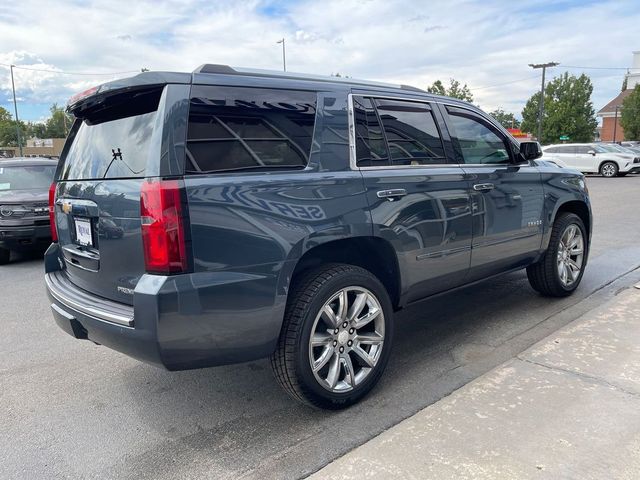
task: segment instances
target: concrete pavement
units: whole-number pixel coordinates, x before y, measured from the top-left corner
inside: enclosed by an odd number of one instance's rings
[[[486,479],[640,479],[640,284],[620,292],[612,299],[566,326],[519,355],[395,426],[317,472],[311,479]]]

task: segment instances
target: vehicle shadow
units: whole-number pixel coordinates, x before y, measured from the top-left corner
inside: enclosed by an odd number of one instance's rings
[[[177,465],[189,461],[191,474],[219,478],[298,477],[316,470],[331,460],[450,393],[454,390],[520,352],[546,335],[532,330],[540,322],[579,300],[588,292],[561,300],[543,299],[530,288],[523,272],[517,272],[456,292],[426,300],[399,313],[391,361],[378,387],[361,403],[345,411],[334,412],[318,411],[298,404],[281,391],[272,376],[267,360],[210,369],[172,373],[139,364],[121,373],[124,399],[144,425],[163,439],[154,449],[128,455],[115,470],[127,476],[142,471],[152,477],[167,478],[178,474]]]

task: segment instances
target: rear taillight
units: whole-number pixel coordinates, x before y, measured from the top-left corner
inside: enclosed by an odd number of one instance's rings
[[[161,180],[151,179],[144,182],[141,189],[141,225],[146,271],[150,273],[163,274],[178,273],[187,271],[188,265],[181,193],[182,182],[177,180]]]
[[[48,205],[50,225],[51,236],[53,243],[58,241],[56,224],[55,215],[55,203],[56,183],[52,183],[49,189],[49,205]]]

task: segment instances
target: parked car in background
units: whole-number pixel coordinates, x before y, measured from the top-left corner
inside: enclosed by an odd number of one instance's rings
[[[631,154],[635,156],[640,156],[640,145],[638,145],[633,142],[625,142],[625,144],[609,143],[603,144],[605,148],[610,147],[617,151],[621,153],[626,153]]]
[[[640,172],[640,156],[629,151],[622,150],[616,145],[612,145],[592,143],[577,143],[573,144],[566,144],[550,145],[542,147],[543,159],[548,160],[563,166],[574,168],[584,173],[599,173],[606,177],[623,176],[627,174]]]
[[[76,119],[64,149],[51,197],[56,237],[45,258],[45,279],[55,321],[64,331],[172,370],[206,367],[269,357],[278,382],[294,399],[322,408],[343,408],[357,402],[378,382],[388,360],[395,327],[394,312],[424,298],[503,273],[526,268],[531,286],[544,296],[567,297],[578,287],[587,263],[593,221],[583,174],[536,160],[542,155],[537,142],[517,142],[501,125],[473,105],[413,88],[347,79],[236,69],[221,65],[205,65],[192,73],[150,72],[106,84],[74,98],[68,107]]]
[[[48,201],[49,188],[54,177],[57,161],[48,159],[15,157],[10,159],[0,159],[0,264],[9,263],[11,251],[21,251],[40,247],[45,248],[51,241]]]

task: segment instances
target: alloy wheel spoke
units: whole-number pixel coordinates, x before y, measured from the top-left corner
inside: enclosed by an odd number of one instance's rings
[[[565,284],[567,283],[567,268],[563,261],[563,263],[561,265],[560,277],[561,281]]]
[[[340,357],[335,353],[331,358],[329,369],[326,381],[330,389],[334,389],[338,382],[340,372],[340,368],[341,364]]]
[[[346,290],[342,290],[338,297],[339,306],[338,307],[337,317],[338,323],[343,321],[347,319],[348,305],[348,299]]]
[[[567,234],[566,232],[567,238],[565,242],[564,243],[569,249],[575,237],[575,228],[572,224],[567,230]]]
[[[567,248],[570,250],[575,249],[573,248],[577,247],[581,240],[581,236],[579,235],[575,235],[572,240],[569,244]]]
[[[358,345],[352,350],[355,355],[356,355],[364,362],[366,366],[371,368],[375,366],[375,363],[374,358],[362,349],[362,347]]]
[[[338,327],[338,320],[336,317],[336,315],[332,309],[330,305],[325,305],[322,312],[323,316],[323,318],[327,321],[328,325],[334,328]]]
[[[359,344],[376,345],[380,345],[383,341],[383,337],[377,333],[369,333],[361,334],[359,332],[355,339]]]
[[[325,345],[327,345],[331,342],[333,337],[328,333],[317,332],[315,333],[314,333],[312,337],[311,342],[312,347],[317,347]]]
[[[367,294],[363,292],[358,294],[357,294],[354,302],[349,310],[348,315],[348,320],[351,321],[357,318],[360,314],[364,308],[367,302]]]
[[[573,260],[568,258],[567,263],[570,271],[571,271],[573,277],[575,278],[580,271],[580,266]],[[573,275],[574,273],[577,275]]]
[[[355,386],[355,373],[353,363],[349,354],[347,352],[343,357],[343,363],[345,370],[345,382],[351,387]]]
[[[331,360],[333,356],[337,356],[334,351],[331,347],[327,346],[323,351],[319,358],[313,363],[312,368],[315,373],[320,370]]]
[[[357,319],[353,324],[354,328],[359,329],[363,327],[369,323],[376,318],[380,314],[381,310],[376,307],[370,307],[366,315],[362,317]]]

